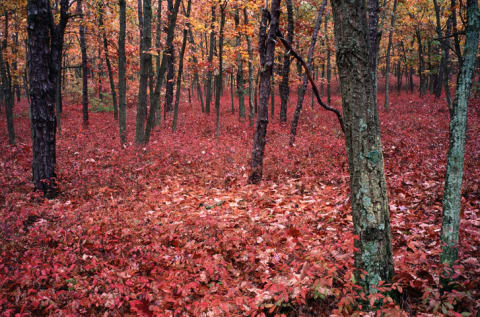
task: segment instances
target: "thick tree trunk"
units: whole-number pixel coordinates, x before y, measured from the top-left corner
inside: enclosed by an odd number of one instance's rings
[[[58,192],[56,180],[56,127],[55,104],[56,83],[61,67],[61,60],[63,45],[63,37],[68,20],[68,0],[61,0],[60,19],[57,25],[53,23],[54,19],[48,0],[28,0],[27,5],[28,56],[27,57],[30,86],[31,108],[33,139],[33,160],[32,165],[34,189],[42,191],[47,198],[55,197]]]
[[[126,27],[126,0],[119,0],[120,17],[119,21],[120,29],[119,27],[118,50],[118,77],[119,107],[119,127],[120,141],[122,145],[127,142],[126,125],[126,60],[125,49]]]
[[[443,203],[443,218],[441,234],[441,238],[443,245],[440,262],[451,268],[458,257],[458,245],[460,218],[461,194],[461,188],[463,175],[465,148],[465,138],[467,122],[467,108],[475,66],[475,61],[478,49],[479,34],[480,28],[480,15],[477,0],[467,0],[467,23],[465,48],[463,54],[463,59],[461,68],[457,83],[455,97],[452,109],[450,124],[450,140],[445,181],[445,187]],[[453,269],[448,269],[442,281],[443,286],[447,286],[448,281],[453,273]]]
[[[337,50],[337,66],[339,72],[346,132],[346,142],[350,175],[350,185],[354,230],[359,239],[355,241],[355,264],[356,268],[355,279],[367,295],[377,292],[377,287],[380,281],[390,282],[394,273],[388,204],[378,114],[376,104],[376,70],[371,69],[376,66],[376,50],[378,43],[377,25],[373,21],[371,8],[376,5],[370,6],[368,12],[363,0],[336,0],[332,2]],[[370,19],[367,24],[367,13]]]
[[[385,86],[385,98],[384,107],[385,111],[389,112],[389,89],[390,83],[389,78],[390,76],[391,52],[393,41],[393,34],[395,23],[397,4],[398,6],[398,0],[394,0],[391,19],[389,34],[388,41],[386,56],[386,63]]]
[[[218,60],[219,58],[218,74],[215,79],[215,98],[216,120],[216,137],[218,138],[220,134],[220,100],[223,90],[222,83],[223,85],[223,49],[224,36],[225,14],[225,8],[228,2],[224,2],[224,3],[220,5],[220,20],[219,43],[219,49]]]
[[[290,139],[289,143],[291,147],[294,145],[299,120],[301,111],[302,110],[305,93],[307,87],[308,81],[306,73],[303,77],[302,84],[299,89],[298,94],[297,104],[292,122],[290,134]],[[307,60],[307,65],[310,71],[312,66],[314,49],[316,44],[318,33],[320,29],[323,15],[327,2],[327,0],[323,0],[322,4],[317,14],[314,29],[310,43]]]
[[[213,58],[216,44],[215,33],[216,9],[215,2],[212,2],[211,15],[211,22],[210,41],[210,45],[208,54],[208,58],[209,68],[207,72],[206,90],[205,95],[206,93],[206,113],[210,115],[210,107],[212,99],[212,82],[213,74],[212,70],[213,66]]]
[[[83,13],[83,7],[82,0],[78,0],[77,5],[78,14],[81,16],[82,20],[79,27],[80,46],[81,50],[82,62],[82,103],[83,125],[84,128],[88,128],[88,121],[89,117],[88,108],[89,104],[88,97],[88,62],[86,42],[85,33],[85,27]]]
[[[260,98],[257,121],[255,130],[251,163],[251,171],[249,176],[248,183],[257,184],[262,180],[263,172],[263,160],[266,140],[266,136],[268,121],[268,103],[270,92],[271,78],[273,71],[275,47],[276,43],[275,39],[277,35],[279,25],[280,7],[280,0],[272,0],[271,5],[271,15],[266,7],[262,9],[262,18],[260,23],[259,36],[259,43],[260,65],[261,69],[260,74]],[[267,36],[267,29],[269,17],[270,17],[270,28]]]
[[[175,132],[177,128],[178,114],[178,110],[180,95],[182,75],[183,73],[183,68],[184,56],[186,48],[188,29],[188,25],[183,29],[183,34],[182,45],[179,57],[179,67],[177,77],[176,89],[174,109],[174,114],[172,124],[172,131]],[[191,6],[191,0],[188,0],[187,11],[185,16],[187,21],[190,16]]]

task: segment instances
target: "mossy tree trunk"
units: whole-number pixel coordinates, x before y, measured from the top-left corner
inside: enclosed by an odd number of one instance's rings
[[[376,103],[376,72],[378,41],[378,33],[372,10],[378,3],[366,7],[366,2],[362,0],[332,0],[337,53],[336,60],[339,73],[345,123],[345,130],[350,177],[350,185],[354,231],[359,238],[355,243],[355,279],[366,294],[376,293],[379,281],[390,282],[394,273],[388,203],[378,115]]]
[[[478,49],[479,34],[480,28],[480,15],[477,0],[467,0],[467,23],[465,48],[463,54],[461,70],[458,78],[456,91],[451,113],[450,128],[450,141],[448,155],[443,204],[443,218],[441,234],[441,238],[443,246],[440,262],[451,267],[458,258],[458,245],[460,220],[461,188],[463,175],[465,146],[465,139],[467,120],[467,106],[470,93],[475,66],[475,61]],[[453,271],[449,269],[443,279],[444,287]]]

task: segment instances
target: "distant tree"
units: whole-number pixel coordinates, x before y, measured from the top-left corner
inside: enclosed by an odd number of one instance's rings
[[[260,84],[259,93],[260,97],[253,146],[251,164],[251,170],[248,182],[253,184],[257,184],[262,180],[263,172],[263,161],[265,148],[267,127],[268,123],[268,105],[271,88],[271,77],[273,73],[274,57],[276,41],[276,37],[278,32],[280,11],[280,0],[272,0],[270,12],[266,6],[262,9],[262,16],[260,24],[259,35],[260,74]],[[267,28],[269,26],[268,35]]]
[[[465,140],[467,121],[467,108],[475,67],[475,63],[478,50],[478,46],[480,27],[480,14],[477,0],[467,0],[467,22],[465,47],[462,57],[461,69],[458,78],[456,92],[451,111],[450,128],[450,139],[447,163],[443,204],[443,218],[441,234],[441,238],[443,246],[440,262],[451,268],[458,257],[458,247],[460,216],[461,194],[461,187],[463,175],[465,148]],[[447,285],[453,271],[449,269],[443,279],[443,286]]]
[[[119,111],[119,122],[120,140],[121,144],[125,144],[127,142],[126,125],[126,57],[125,50],[126,28],[126,0],[119,0],[119,25],[118,50],[118,73]]]
[[[88,97],[88,65],[87,46],[85,32],[85,18],[83,14],[83,5],[82,0],[77,0],[77,12],[81,18],[79,29],[79,38],[81,51],[82,63],[82,105],[83,123],[83,127],[86,128],[88,127],[88,108],[89,104]]]
[[[56,127],[55,104],[56,85],[61,67],[64,34],[69,17],[68,12],[69,0],[60,0],[60,18],[57,25],[48,0],[27,0],[28,61],[28,67],[30,86],[31,108],[31,119],[33,130],[33,158],[32,169],[35,189],[42,191],[46,197],[51,198],[56,196],[58,192],[56,180]]]
[[[150,0],[143,0],[143,6],[142,4],[142,0],[138,0],[138,14],[140,33],[140,78],[138,94],[138,99],[136,121],[136,127],[135,142],[142,145],[145,141],[145,122],[147,111],[147,96],[148,80],[150,76],[152,66],[151,43],[152,42],[151,31],[152,9]]]
[[[394,272],[388,203],[378,113],[376,102],[376,76],[378,41],[378,0],[332,0],[337,55],[336,60],[339,73],[345,123],[346,144],[349,164],[351,197],[354,231],[358,238],[355,242],[355,280],[363,289],[366,294],[376,293],[380,281],[390,282]]]
[[[7,59],[4,55],[6,55],[7,44],[9,31],[9,19],[8,12],[4,13],[5,22],[4,27],[3,38],[0,42],[0,81],[1,83],[0,90],[2,90],[2,94],[3,100],[0,99],[0,101],[4,103],[6,113],[7,127],[9,142],[11,145],[15,144],[15,136],[13,116],[14,98],[14,87],[12,83],[12,77],[10,69],[10,65]]]

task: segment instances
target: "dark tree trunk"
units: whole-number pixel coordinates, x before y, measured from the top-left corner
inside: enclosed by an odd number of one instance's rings
[[[212,2],[211,14],[212,16],[210,36],[210,45],[208,54],[208,58],[209,68],[207,72],[206,90],[205,95],[206,93],[206,113],[210,115],[210,107],[212,99],[212,82],[213,74],[212,70],[213,66],[213,59],[215,48],[216,43],[215,34],[216,8],[215,2]]]
[[[262,18],[260,23],[259,36],[259,43],[260,65],[261,69],[260,74],[260,98],[257,121],[255,130],[251,163],[251,171],[249,176],[248,183],[257,184],[262,180],[263,172],[263,160],[266,140],[266,136],[268,121],[268,103],[270,92],[271,77],[273,72],[274,56],[276,43],[275,39],[277,35],[279,25],[280,7],[281,0],[272,0],[271,5],[271,15],[266,7],[262,9]],[[270,28],[267,36],[267,29],[270,16]]]
[[[28,56],[28,66],[30,86],[31,108],[33,135],[33,160],[32,165],[34,186],[36,190],[42,191],[47,198],[55,197],[58,192],[56,180],[56,127],[55,104],[56,83],[61,67],[61,60],[63,45],[63,37],[68,19],[68,0],[61,0],[60,19],[58,24],[54,24],[54,18],[48,0],[28,0],[27,5]]]
[[[12,79],[11,75],[8,61],[3,56],[3,52],[7,49],[8,31],[8,15],[9,14],[5,13],[5,24],[4,37],[0,45],[0,77],[2,85],[1,84],[0,90],[2,90],[2,95],[4,103],[6,115],[7,127],[9,143],[11,145],[15,145],[15,137],[13,116],[14,98],[14,91],[12,85]],[[0,98],[0,102],[2,101]]]
[[[147,111],[147,98],[148,80],[151,74],[152,60],[152,56],[150,52],[151,46],[151,23],[152,15],[151,0],[143,0],[143,10],[142,7],[142,0],[138,0],[138,9],[140,33],[140,78],[138,96],[138,101],[136,119],[136,129],[135,140],[136,144],[141,144],[145,143],[145,122]]]
[[[84,128],[88,128],[88,108],[89,104],[88,97],[88,62],[86,42],[85,33],[85,26],[84,21],[82,0],[78,0],[77,5],[78,14],[81,16],[82,20],[79,27],[80,46],[81,50],[82,62],[82,103],[83,125]]]
[[[327,27],[328,20],[326,16],[325,18],[325,39],[327,47],[327,100],[328,104],[331,104],[331,55],[330,44],[328,36]]]
[[[126,0],[119,0],[119,4],[120,14],[119,22],[120,28],[119,27],[118,50],[118,80],[119,102],[119,127],[120,141],[122,145],[127,142],[126,125],[126,60],[125,49],[126,27]]]
[[[145,131],[145,143],[149,142],[150,137],[156,118],[156,112],[159,111],[160,92],[163,82],[164,77],[168,64],[175,62],[170,58],[172,57],[170,49],[172,47],[167,46],[165,50],[163,51],[161,65],[157,71],[156,80],[155,90],[154,94],[155,94],[154,102],[150,109],[150,113],[149,113]],[[173,43],[175,33],[174,33],[181,0],[175,0],[175,4],[172,4],[172,0],[168,0],[168,25],[166,30],[167,34],[166,43],[170,42]]]
[[[289,143],[291,147],[294,145],[299,120],[301,111],[303,106],[303,102],[308,82],[308,77],[304,74],[302,84],[298,92],[298,97],[296,109],[294,115],[292,122],[290,134],[290,139]],[[314,50],[317,39],[318,33],[320,29],[323,15],[327,2],[327,0],[323,0],[322,4],[317,14],[314,29],[310,43],[307,59],[307,65],[310,71],[311,70],[313,59]]]
[[[220,100],[223,90],[222,83],[223,85],[223,48],[224,36],[225,14],[225,8],[228,2],[224,2],[224,3],[220,5],[220,20],[219,43],[219,47],[218,60],[219,58],[218,74],[215,79],[215,98],[216,120],[216,137],[219,137],[220,133]]]
[[[423,48],[421,34],[419,29],[417,28],[415,32],[416,34],[418,46],[418,74],[420,83],[419,84],[419,92],[420,96],[423,96],[425,92],[425,87],[424,74],[423,76],[424,70],[424,69]]]
[[[379,12],[371,9],[379,5],[369,3],[368,11],[363,0],[337,0],[332,2],[337,50],[337,66],[339,72],[346,132],[346,142],[350,175],[350,185],[354,231],[359,238],[355,243],[355,280],[363,289],[366,295],[377,292],[377,287],[380,281],[390,282],[394,273],[388,204],[378,113],[376,105],[376,71],[378,42],[379,38],[375,15]]]
[[[173,45],[173,41],[167,44],[167,49],[170,56],[169,58],[169,62],[167,66],[166,88],[165,93],[165,99],[164,114],[173,110],[172,104],[173,100],[173,92],[175,76],[175,49]]]
[[[185,54],[187,39],[189,25],[186,25],[183,31],[182,45],[179,57],[179,62],[177,78],[176,89],[174,109],[174,115],[172,123],[172,131],[175,132],[177,128],[178,112],[179,101],[180,97],[181,83],[183,71],[184,54]],[[185,16],[187,21],[190,16],[191,6],[191,0],[188,0],[187,11]]]
[[[192,85],[196,86],[198,98],[201,104],[201,107],[202,113],[205,112],[204,100],[203,99],[202,89],[200,84],[200,80],[197,67],[192,71],[194,71],[193,76],[193,81]],[[195,40],[194,42],[193,33],[190,24],[189,25],[189,36],[188,38],[192,48],[192,50],[194,54],[192,54],[192,60],[194,65],[198,65],[198,60],[195,54],[196,53]]]

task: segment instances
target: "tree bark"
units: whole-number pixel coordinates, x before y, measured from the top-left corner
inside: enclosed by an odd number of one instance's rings
[[[266,7],[262,9],[262,18],[260,23],[259,36],[260,72],[260,99],[257,120],[254,137],[251,164],[251,171],[249,177],[248,182],[252,184],[257,184],[262,180],[263,172],[263,160],[266,140],[266,136],[268,121],[268,103],[270,92],[271,77],[273,72],[274,56],[276,43],[275,39],[277,35],[279,25],[280,7],[281,0],[271,0],[271,14]],[[270,16],[270,28],[267,36],[267,28]]]
[[[350,177],[350,185],[354,232],[359,238],[355,243],[355,279],[367,295],[378,292],[377,287],[380,281],[390,282],[394,273],[388,203],[378,115],[376,104],[376,68],[376,51],[378,43],[378,34],[374,7],[378,8],[378,4],[369,4],[368,11],[363,0],[334,0],[332,2],[337,50],[337,67],[339,72],[346,134],[346,140]]]
[[[28,0],[27,5],[28,56],[28,67],[30,86],[31,110],[33,133],[33,160],[32,165],[34,189],[42,191],[47,198],[54,198],[58,192],[55,169],[56,169],[56,127],[55,104],[56,83],[61,66],[61,60],[63,45],[63,37],[68,20],[68,0],[61,0],[60,18],[59,23],[55,24],[49,1],[45,0]]]
[[[443,218],[441,234],[441,239],[443,244],[440,262],[449,267],[444,274],[442,281],[443,286],[446,287],[453,273],[452,266],[458,258],[458,245],[460,220],[461,190],[463,175],[465,148],[465,138],[467,122],[467,108],[475,66],[475,61],[478,49],[479,34],[480,28],[480,15],[477,0],[467,0],[467,16],[466,39],[461,70],[457,82],[457,86],[451,114],[450,127],[450,139],[447,163],[443,204]]]

